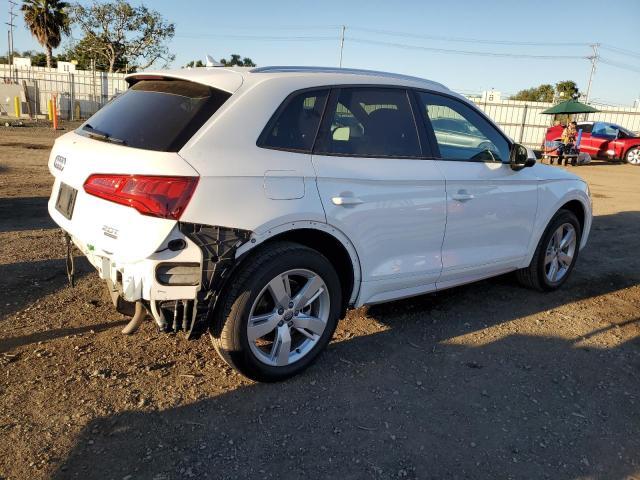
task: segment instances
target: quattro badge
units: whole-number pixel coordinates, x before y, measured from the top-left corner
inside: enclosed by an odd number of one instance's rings
[[[59,170],[63,171],[66,164],[66,158],[60,155],[57,155],[54,160],[54,167]]]

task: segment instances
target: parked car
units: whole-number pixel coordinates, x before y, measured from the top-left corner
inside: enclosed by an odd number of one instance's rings
[[[601,122],[577,122],[578,131],[583,130],[580,145],[580,151],[587,153],[593,158],[597,158],[614,161],[622,161],[636,166],[640,165],[640,135],[613,123]],[[558,125],[548,128],[545,138],[545,146],[550,147],[560,141],[564,126]]]
[[[300,67],[267,67],[259,68],[206,68],[127,75],[130,88],[77,129],[56,140],[48,167],[55,178],[48,212],[104,278],[120,312],[136,310],[133,328],[147,311],[163,331],[193,331],[206,325],[221,358],[247,376],[260,381],[282,380],[308,367],[329,342],[338,321],[347,309],[423,294],[514,271],[522,284],[542,291],[557,289],[569,278],[581,248],[586,244],[592,217],[590,191],[583,180],[567,172],[537,163],[532,151],[513,142],[473,104],[438,83],[408,76],[359,70]],[[474,139],[464,143],[443,132],[429,114],[435,111],[467,125],[456,133]]]

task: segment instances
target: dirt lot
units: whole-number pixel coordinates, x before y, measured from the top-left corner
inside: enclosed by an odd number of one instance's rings
[[[207,338],[188,342],[181,336],[159,335],[148,321],[136,336],[124,337],[118,332],[126,320],[112,309],[104,288],[86,262],[79,259],[80,277],[76,289],[66,288],[62,243],[45,210],[51,182],[45,163],[55,134],[44,128],[0,129],[0,479],[56,478],[155,479],[194,478],[549,478],[640,478],[640,216],[640,167],[598,163],[573,169],[591,183],[596,216],[588,248],[582,252],[574,276],[561,291],[544,295],[519,288],[509,276],[414,299],[353,311],[342,321],[333,343],[317,364],[300,377],[281,384],[254,384],[235,374],[217,358]]]

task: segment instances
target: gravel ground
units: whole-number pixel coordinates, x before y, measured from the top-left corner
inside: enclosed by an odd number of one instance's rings
[[[640,167],[600,163],[571,169],[591,182],[596,216],[589,245],[582,253],[572,279],[558,292],[542,294],[522,289],[510,275],[422,297],[352,311],[343,320],[329,349],[312,368],[299,377],[282,384],[255,384],[234,373],[218,359],[206,337],[190,342],[181,336],[159,335],[148,321],[135,336],[125,337],[118,332],[127,319],[113,311],[105,289],[85,260],[78,258],[79,280],[76,289],[66,287],[63,244],[45,209],[51,182],[45,163],[56,132],[35,128],[0,128],[0,479],[71,478],[91,479],[258,478],[469,478],[640,479],[640,260],[637,253],[640,225]]]

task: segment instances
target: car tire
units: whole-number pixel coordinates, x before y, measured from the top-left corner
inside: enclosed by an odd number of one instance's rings
[[[330,261],[317,251],[295,243],[277,242],[260,247],[243,262],[235,274],[214,315],[210,331],[212,341],[217,352],[226,363],[250,379],[263,382],[281,381],[299,373],[311,365],[329,342],[335,330],[341,311],[342,296],[339,278]],[[318,296],[306,305],[307,297]]]
[[[524,286],[541,291],[550,291],[558,289],[569,277],[576,263],[578,256],[582,230],[579,221],[574,213],[564,209],[560,209],[549,223],[537,246],[533,257],[529,266],[516,272],[517,279]],[[574,238],[570,241],[571,232]]]
[[[640,166],[640,146],[636,146],[628,150],[625,154],[624,158],[624,162],[635,166]]]

